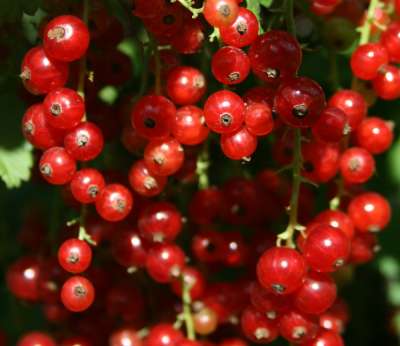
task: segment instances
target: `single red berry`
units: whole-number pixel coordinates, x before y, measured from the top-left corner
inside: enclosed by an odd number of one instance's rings
[[[340,159],[340,171],[342,176],[347,183],[354,184],[359,184],[367,182],[372,176],[375,170],[375,161],[373,157],[366,149],[358,147],[352,147],[344,151]]]
[[[222,234],[216,231],[210,229],[206,229],[196,233],[192,240],[192,250],[195,257],[201,262],[210,263],[214,263],[220,260],[223,256],[222,251],[224,247],[224,240]]]
[[[131,328],[123,328],[113,332],[110,336],[109,341],[109,346],[141,346],[144,344],[143,343],[136,330],[135,330]],[[80,345],[75,345],[78,346]]]
[[[245,341],[239,338],[228,338],[230,339],[225,339],[221,342],[218,344],[221,346],[248,346],[248,343]],[[206,346],[208,345],[203,345]]]
[[[55,341],[52,337],[45,333],[39,332],[31,332],[24,335],[18,340],[17,345],[18,346],[56,346],[56,342]]]
[[[243,100],[236,94],[227,90],[222,90],[214,93],[209,96],[204,106],[204,115],[207,126],[213,131],[219,133],[229,133],[239,129],[244,120],[244,114],[245,108]]]
[[[188,66],[178,66],[170,70],[167,77],[166,88],[168,95],[175,104],[184,105],[189,105],[197,103],[205,93],[206,89],[206,81],[205,77],[201,71],[195,68]]]
[[[270,107],[272,112],[274,113],[273,105],[276,92],[276,91],[273,87],[269,87],[259,86],[258,87],[254,87],[247,90],[243,96],[243,99],[247,107],[253,103],[262,103]]]
[[[393,139],[393,130],[391,124],[378,117],[369,117],[364,120],[357,129],[355,134],[358,145],[364,148],[374,155],[379,154],[386,151],[391,146]]]
[[[357,233],[352,240],[351,245],[351,250],[349,259],[349,263],[361,264],[366,263],[370,261],[374,258],[375,254],[379,249],[379,247],[376,235],[371,233]]]
[[[295,76],[300,66],[302,58],[302,54],[300,46],[296,39],[291,35],[285,31],[271,30],[257,38],[251,45],[248,53],[253,71],[259,78],[267,82],[273,83],[277,83],[290,77]]]
[[[150,329],[149,334],[146,339],[146,346],[175,346],[180,341],[184,339],[184,337],[182,333],[169,324],[157,324]]]
[[[321,113],[319,118],[316,122],[312,128],[312,132],[314,137],[318,140],[323,142],[332,143],[337,143],[346,135],[350,132],[350,128],[348,124],[348,120],[346,115],[341,109],[333,107],[329,107],[324,109]]]
[[[105,186],[105,181],[103,176],[98,170],[90,168],[83,168],[75,173],[71,181],[70,186],[71,192],[75,199],[81,203],[86,204],[95,202],[99,194]]]
[[[173,174],[177,172],[181,167],[183,163],[184,159],[184,151],[181,145],[176,139],[171,137],[161,140],[154,140],[148,143],[145,149],[144,156],[144,161],[150,172],[156,175],[161,176],[168,176]]]
[[[363,96],[359,93],[355,91],[351,90],[340,90],[335,93],[330,99],[328,105],[331,107],[335,107],[341,109],[347,116],[348,122],[352,130],[355,130],[363,120],[367,113],[367,104]]]
[[[51,184],[58,185],[62,185],[67,183],[71,180],[75,173],[76,169],[76,162],[71,156],[64,148],[60,147],[52,147],[44,152],[41,157],[39,164],[39,168],[41,173],[45,180]]]
[[[63,339],[60,346],[92,346],[92,343],[89,338],[78,336],[74,337],[69,337],[65,339]]]
[[[43,104],[34,104],[28,108],[23,117],[22,122],[22,131],[25,138],[28,141],[36,148],[43,150],[49,149],[51,147],[57,146],[63,143],[64,132],[62,130],[54,128],[48,124],[45,114]]]
[[[249,256],[249,248],[242,235],[239,231],[229,231],[224,233],[224,247],[222,259],[224,264],[229,267],[237,267],[242,266],[246,263]]]
[[[248,131],[252,134],[258,136],[264,136],[269,134],[273,130],[274,126],[274,122],[271,108],[268,104],[264,103],[252,103],[247,105],[245,111],[245,124]]]
[[[59,88],[48,93],[43,102],[43,104],[47,120],[50,125],[56,128],[65,129],[71,129],[80,123],[85,113],[85,104],[83,98],[74,90],[67,88]]]
[[[43,41],[44,49],[49,56],[59,61],[70,62],[82,58],[86,51],[89,45],[90,37],[89,31],[85,23],[80,18],[69,15],[63,15],[55,18],[48,23],[45,28],[43,34]]]
[[[308,232],[307,237],[302,247],[303,254],[309,266],[314,270],[320,272],[332,272],[337,270],[345,264],[348,258],[350,251],[350,243],[349,239],[342,231],[327,224],[321,224],[313,227],[312,231]]]
[[[163,190],[167,182],[167,178],[163,176],[159,176],[152,174],[147,167],[143,159],[135,162],[131,167],[129,173],[129,181],[131,186],[134,191],[143,196],[152,197],[160,194]]]
[[[389,56],[387,51],[385,47],[378,43],[367,43],[357,47],[353,53],[350,61],[353,74],[358,78],[364,80],[370,80],[374,79],[378,75],[378,71],[381,67],[389,62]]]
[[[58,260],[60,265],[67,271],[71,273],[77,274],[83,272],[90,266],[92,258],[92,251],[89,245],[85,241],[77,239],[69,239],[64,242],[60,247],[58,251]]]
[[[241,327],[243,332],[247,338],[253,342],[263,344],[270,343],[275,340],[278,336],[278,327],[276,322],[270,320],[263,314],[254,308],[252,307],[247,307],[243,312],[241,318]]]
[[[189,291],[192,301],[197,300],[202,297],[205,291],[206,287],[206,283],[205,279],[203,275],[199,270],[194,267],[189,266],[185,266],[182,270],[182,278],[174,278],[171,284],[171,289],[178,297],[182,297],[182,280],[190,287]]]
[[[143,237],[151,241],[161,242],[166,241],[173,241],[182,230],[182,215],[174,205],[168,202],[154,202],[147,206],[140,214],[138,220],[138,227]]]
[[[172,126],[172,134],[181,144],[188,145],[196,145],[202,143],[208,137],[209,131],[205,124],[205,120],[202,109],[195,106],[185,106],[178,109],[174,120]]]
[[[337,290],[334,280],[327,274],[323,273],[309,272],[306,276],[303,284],[298,291],[294,294],[294,306],[300,311],[304,313],[317,315],[322,313],[332,306],[336,298]]]
[[[96,209],[99,215],[105,220],[114,222],[119,221],[125,218],[130,212],[133,206],[133,197],[131,193],[127,188],[122,185],[118,184],[111,184],[105,186],[98,196],[96,200]]]
[[[396,63],[400,63],[400,21],[392,21],[386,30],[382,32],[381,37],[381,42],[387,50],[389,57],[391,61]]]
[[[42,47],[38,46],[33,48],[26,53],[22,62],[20,76],[26,89],[33,94],[45,94],[56,89],[64,86],[67,81],[69,73],[69,69],[67,64],[62,62],[50,59],[46,54]]]
[[[313,317],[294,310],[292,310],[283,315],[280,319],[279,324],[279,331],[280,335],[288,341],[292,343],[301,343],[303,346],[303,343],[314,338],[317,334],[318,328],[317,320]]]
[[[101,152],[103,150],[104,142],[102,131],[94,123],[88,122],[82,122],[77,126],[65,135],[64,144],[65,149],[69,152],[72,157],[79,161],[88,161],[92,160],[98,156]]]
[[[163,283],[169,283],[174,277],[178,277],[180,275],[185,263],[185,254],[179,246],[172,244],[157,244],[151,248],[148,254],[146,263],[146,267],[149,274],[156,282]]]
[[[131,122],[133,127],[138,133],[141,136],[148,139],[158,139],[166,137],[170,134],[172,124],[176,113],[176,109],[173,103],[168,99],[162,96],[154,95],[148,95],[139,99],[133,108],[131,115]]]
[[[257,137],[250,133],[246,127],[243,127],[235,132],[221,135],[220,142],[221,148],[224,154],[229,158],[233,160],[238,160],[248,158],[254,153],[257,147],[258,142]]]
[[[257,19],[253,12],[243,7],[239,7],[238,15],[235,21],[231,25],[222,27],[220,29],[220,33],[222,41],[227,45],[229,45],[240,48],[247,46],[254,42],[258,35],[259,28],[259,24]]]
[[[242,49],[231,46],[226,46],[221,48],[216,52],[214,54],[212,58],[211,65],[212,72],[214,76],[219,82],[227,85],[231,85],[238,84],[244,81],[247,77],[250,71],[250,61],[246,53]]]
[[[349,239],[353,238],[355,230],[354,225],[350,217],[345,213],[341,211],[337,210],[329,210],[329,209],[319,213],[314,219],[313,221],[317,223],[325,223],[330,225],[331,227],[340,229],[343,233],[347,235]]]
[[[380,232],[388,225],[391,215],[391,207],[387,200],[378,193],[371,192],[367,192],[354,197],[351,201],[348,207],[348,213],[358,231],[363,232]]]
[[[239,7],[236,0],[206,0],[204,4],[203,14],[206,20],[210,25],[218,28],[222,27],[226,27],[232,24],[236,19],[239,13]]]
[[[61,292],[61,300],[65,307],[69,310],[73,312],[81,312],[88,309],[92,304],[94,300],[95,296],[95,291],[93,286],[91,282],[87,279],[83,277],[79,276],[73,276],[66,281],[63,286]]]
[[[278,295],[287,295],[297,290],[302,284],[307,270],[306,263],[302,255],[294,249],[282,247],[273,247],[263,253],[258,262],[257,267],[257,276],[261,285],[271,292]]]
[[[171,37],[170,41],[172,46],[178,53],[185,54],[192,54],[196,53],[201,49],[203,42],[205,38],[204,30],[204,26],[200,19],[196,18],[196,19],[184,17],[183,23],[180,31],[176,33]]]
[[[380,69],[377,75],[372,82],[373,87],[378,97],[387,100],[392,100],[396,99],[400,97],[400,70],[397,66],[387,65],[383,65]]]
[[[318,334],[313,340],[307,341],[307,342],[302,345],[304,346],[343,346],[345,345],[343,340],[341,336],[338,334],[334,332],[321,329]]]

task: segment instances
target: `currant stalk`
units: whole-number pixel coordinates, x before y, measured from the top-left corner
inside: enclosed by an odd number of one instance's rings
[[[380,7],[381,5],[380,1],[378,0],[371,0],[367,11],[367,16],[365,21],[363,25],[359,28],[360,34],[360,38],[359,45],[365,44],[369,42],[370,38],[372,22],[373,22],[376,9]]]
[[[208,169],[210,165],[208,148],[209,146],[207,138],[200,153],[198,156],[196,164],[196,173],[198,177],[198,187],[201,191],[201,189],[205,189],[209,187],[209,184]]]
[[[183,313],[182,317],[185,323],[187,335],[188,340],[195,340],[196,338],[193,318],[191,310],[191,303],[192,303],[190,294],[191,284],[184,279],[184,275],[182,275],[182,297],[183,309]]]
[[[200,8],[193,8],[194,1],[190,0],[171,0],[172,4],[174,2],[178,2],[184,7],[192,13],[192,17],[193,19],[198,17],[203,11],[204,7],[204,5]]]

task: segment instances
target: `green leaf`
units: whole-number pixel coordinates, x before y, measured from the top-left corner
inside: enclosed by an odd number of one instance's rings
[[[261,23],[261,19],[260,14],[261,10],[260,5],[260,0],[248,0],[246,1],[247,5],[247,9],[253,12],[255,15],[260,25],[259,26],[259,33],[262,33],[263,31]]]
[[[8,188],[16,188],[20,186],[23,181],[29,180],[31,174],[31,170],[33,163],[33,159],[32,146],[26,142],[18,147],[10,149],[7,149],[3,147],[0,147],[0,176],[3,181]]]
[[[268,8],[272,5],[273,1],[274,0],[259,0],[259,3],[264,7]]]

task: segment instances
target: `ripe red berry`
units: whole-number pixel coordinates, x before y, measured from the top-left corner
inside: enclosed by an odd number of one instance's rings
[[[173,174],[177,172],[181,167],[183,163],[184,159],[184,151],[181,145],[176,139],[171,137],[160,140],[154,140],[148,143],[145,149],[144,156],[144,161],[150,172],[156,175],[161,176],[168,176]]]
[[[211,65],[212,72],[214,76],[219,82],[227,85],[231,85],[238,84],[244,81],[247,77],[250,71],[250,61],[246,53],[242,49],[231,46],[226,46],[221,48],[216,52],[214,54],[212,58]]]
[[[48,93],[43,102],[43,104],[47,120],[50,125],[56,128],[65,129],[70,129],[79,124],[85,112],[85,106],[83,98],[74,90],[67,88],[59,88]]]
[[[71,180],[75,173],[76,169],[76,162],[71,156],[64,148],[60,147],[52,147],[44,152],[41,157],[39,164],[39,168],[41,173],[45,180],[51,184],[58,185],[62,185],[67,183]]]
[[[26,53],[22,62],[20,76],[26,89],[31,93],[36,95],[45,94],[60,87],[64,86],[68,79],[69,72],[69,68],[67,64],[59,61],[54,60],[48,57],[41,46],[38,46],[31,49]]]
[[[64,139],[64,147],[69,153],[72,157],[79,161],[88,161],[92,160],[98,156],[101,152],[103,150],[104,142],[102,131],[94,124],[90,122],[82,122],[77,126],[69,132],[66,135]]]
[[[118,184],[111,184],[105,186],[98,196],[96,200],[96,209],[98,213],[103,219],[114,222],[119,221],[125,218],[130,212],[133,206],[133,197],[131,193],[127,188],[122,185]]]
[[[123,328],[113,332],[110,336],[109,341],[109,346],[141,346],[144,344],[143,343],[136,330],[135,330],[131,328]],[[78,346],[82,346],[80,345],[75,345]]]
[[[304,346],[343,346],[345,345],[343,340],[341,336],[338,334],[334,332],[321,329],[318,334],[313,340],[307,341],[307,342],[302,345]]]
[[[155,16],[147,18],[142,18],[143,22],[147,29],[154,35],[159,38],[164,40],[168,39],[176,34],[178,34],[182,27],[184,15],[184,8],[177,3],[164,2],[161,8],[157,8],[155,11]]]
[[[27,109],[22,120],[22,131],[25,138],[36,148],[43,150],[49,149],[51,147],[59,145],[63,143],[64,132],[49,125],[46,119],[44,108],[42,104],[34,104]]]
[[[172,134],[181,144],[188,145],[196,145],[202,143],[208,137],[209,131],[205,124],[205,120],[202,109],[195,106],[185,106],[178,109],[174,120],[172,126]]]
[[[317,215],[313,220],[317,223],[325,223],[330,225],[331,227],[340,229],[343,233],[347,235],[349,239],[352,239],[355,231],[353,222],[347,214],[341,211],[337,210],[325,210]]]
[[[267,82],[273,83],[277,83],[290,77],[295,76],[300,66],[302,58],[302,54],[300,46],[295,38],[285,31],[271,30],[257,38],[251,45],[248,53],[253,71],[258,77]]]
[[[146,339],[146,346],[175,346],[180,341],[185,338],[184,337],[180,330],[175,329],[172,325],[168,324],[157,324],[150,329],[149,334]]]
[[[61,292],[61,300],[65,307],[69,310],[73,312],[81,312],[88,309],[92,304],[94,300],[95,296],[95,291],[93,286],[91,282],[87,279],[81,276],[73,276],[66,281],[63,286]]]
[[[48,23],[45,28],[43,34],[43,41],[44,49],[48,55],[54,59],[61,61],[69,62],[80,59],[85,54],[89,44],[90,36],[89,31],[85,23],[80,18],[69,15],[63,15],[55,18]]]
[[[316,122],[312,128],[313,135],[317,140],[330,143],[338,143],[344,136],[350,132],[347,116],[341,109],[333,107],[328,107],[323,110],[319,118]]]
[[[158,139],[166,137],[170,134],[172,123],[176,113],[176,109],[173,103],[168,99],[162,96],[154,95],[148,95],[139,99],[139,100],[134,106],[131,115],[131,119],[132,127],[137,131],[139,135],[148,139]]]
[[[47,334],[46,333],[38,332],[31,332],[24,335],[18,340],[17,345],[18,346],[56,346],[56,343],[54,339]]]
[[[81,203],[85,204],[95,202],[99,194],[105,186],[105,181],[103,176],[98,170],[90,168],[83,168],[75,173],[72,179],[70,184],[71,192],[75,199]]]
[[[379,154],[386,151],[391,145],[393,140],[393,132],[391,124],[378,117],[369,117],[364,120],[357,129],[356,134],[356,139],[358,145],[364,148],[374,155]]]
[[[131,186],[134,191],[143,196],[152,197],[160,194],[163,190],[167,182],[167,177],[155,175],[150,172],[146,165],[143,159],[135,162],[131,167],[129,174],[129,181]]]
[[[215,332],[218,326],[218,316],[216,312],[212,309],[208,308],[204,308],[199,311],[193,314],[193,320],[195,332],[200,335],[205,336]]]
[[[192,250],[195,257],[201,262],[210,263],[214,263],[220,260],[223,256],[222,251],[224,247],[224,240],[222,234],[216,231],[210,229],[206,229],[196,233],[192,240]]]
[[[261,285],[271,292],[278,295],[287,295],[297,290],[302,285],[306,272],[306,264],[302,255],[294,249],[282,247],[273,247],[263,253],[258,262],[257,267],[257,276]]]
[[[398,67],[390,65],[383,65],[380,69],[377,75],[373,80],[372,84],[375,92],[376,92],[377,96],[383,99],[388,100],[392,100],[396,99],[400,97],[400,70]]]
[[[60,265],[67,271],[71,273],[77,274],[83,272],[90,266],[92,258],[92,251],[89,245],[85,241],[77,239],[69,239],[64,242],[60,247],[58,251],[58,260]]]
[[[274,122],[271,108],[268,104],[262,103],[253,103],[246,106],[245,112],[245,124],[248,131],[252,134],[258,136],[263,136],[269,134],[273,130],[274,126]]]
[[[182,278],[174,278],[171,284],[171,289],[178,297],[182,297],[182,279],[190,288],[189,293],[191,297],[192,301],[197,300],[202,297],[204,293],[206,288],[206,284],[205,279],[203,275],[199,270],[194,267],[187,266],[182,269]]]
[[[378,71],[381,67],[389,62],[389,57],[385,47],[378,43],[369,43],[358,46],[354,52],[351,58],[351,66],[353,74],[358,78],[365,80],[370,80],[374,79],[378,75]]]
[[[243,100],[236,94],[227,90],[222,90],[214,93],[209,96],[204,106],[204,114],[207,125],[212,131],[219,133],[229,133],[239,129],[243,122],[245,108]]]
[[[332,272],[337,270],[345,264],[348,258],[350,251],[350,243],[349,239],[341,230],[332,227],[326,224],[321,224],[314,227],[307,235],[307,237],[302,247],[303,254],[309,266],[314,270],[320,272]]]
[[[358,231],[363,232],[380,232],[386,227],[390,220],[391,214],[391,209],[387,200],[378,193],[368,192],[361,194],[352,199],[348,207],[348,213]]]
[[[379,247],[376,235],[371,233],[357,233],[352,240],[351,245],[351,250],[349,260],[350,263],[360,264],[369,262],[374,258],[375,254],[379,249]]]
[[[314,338],[316,335],[318,330],[318,326],[317,322],[315,318],[297,311],[293,310],[283,315],[280,319],[279,324],[279,331],[280,335],[288,341],[292,343],[301,343],[303,346],[303,343]]]
[[[340,162],[340,170],[341,174],[346,182],[352,184],[359,184],[367,182],[372,176],[375,170],[375,162],[373,156],[366,150],[362,148],[358,147],[353,147],[344,151],[341,157]]]
[[[257,137],[250,133],[246,127],[243,127],[235,132],[221,135],[220,142],[221,148],[224,154],[229,158],[233,160],[238,160],[248,158],[254,153],[257,147],[258,142]]]
[[[276,94],[274,104],[276,112],[285,123],[294,127],[309,127],[315,124],[320,114],[325,106],[325,96],[323,91],[319,84],[312,80],[304,77],[300,77],[287,80],[282,82]]]
[[[393,21],[386,30],[382,32],[381,37],[381,42],[387,50],[389,57],[392,62],[399,63],[400,61],[400,52],[399,54],[400,46],[400,21]]]
[[[185,54],[192,54],[196,53],[200,50],[204,40],[205,36],[204,32],[204,27],[202,22],[199,18],[193,19],[184,17],[183,23],[180,31],[176,33],[171,37],[170,41],[172,46],[178,53]]]
[[[218,28],[222,27],[226,27],[232,24],[236,19],[238,15],[239,11],[239,7],[236,0],[206,0],[204,4],[203,14],[205,18],[210,25]]]
[[[201,71],[195,68],[188,66],[178,66],[170,70],[167,78],[166,87],[168,95],[175,104],[182,105],[190,105],[199,102],[206,90],[206,81],[205,77]]]
[[[152,247],[149,252],[147,257],[146,266],[147,270],[149,274],[156,282],[163,283],[167,283],[171,282],[174,277],[176,278],[180,275],[185,263],[185,255],[181,248],[176,245],[172,244],[157,244]]]
[[[225,339],[218,345],[223,346],[248,346],[248,343],[245,341],[239,338],[228,338],[230,339]]]
[[[253,12],[243,7],[239,7],[238,15],[236,19],[233,23],[228,26],[221,27],[220,30],[221,39],[226,45],[230,45],[236,47],[241,48],[249,45],[257,38],[259,29],[259,24],[257,19]]]
[[[328,274],[312,272],[309,272],[306,276],[303,284],[300,288],[294,295],[294,306],[300,311],[304,313],[317,315],[322,313],[332,306],[336,298],[337,291],[335,282]]]

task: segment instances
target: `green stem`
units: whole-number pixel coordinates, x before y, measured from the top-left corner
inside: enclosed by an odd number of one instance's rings
[[[362,45],[368,43],[370,39],[371,30],[372,22],[373,22],[376,9],[380,6],[380,1],[378,0],[371,0],[368,8],[367,15],[366,19],[364,23],[360,28],[360,40],[359,44]]]
[[[198,188],[201,189],[205,189],[209,187],[209,184],[208,169],[210,165],[209,158],[209,141],[207,138],[203,145],[203,147],[201,151],[198,156],[196,164],[196,173],[198,177]]]
[[[292,34],[294,36],[296,36],[296,28],[294,18],[294,0],[285,0],[284,5],[285,20],[286,22],[288,32]]]
[[[186,282],[183,275],[182,276],[182,292],[183,314],[183,318],[185,322],[187,337],[190,340],[195,340],[196,338],[193,318],[191,310],[191,302],[192,304],[190,293],[190,283]]]
[[[193,3],[193,1],[189,0],[171,0],[171,2],[178,2],[184,7],[192,13],[192,18],[196,18],[203,12],[204,6],[200,8],[194,8],[192,7]]]

